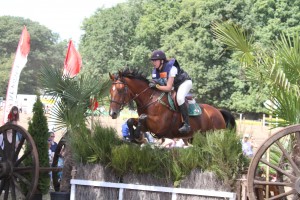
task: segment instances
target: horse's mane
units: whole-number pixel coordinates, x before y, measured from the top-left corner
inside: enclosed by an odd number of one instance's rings
[[[149,81],[143,73],[143,71],[142,73],[139,69],[135,69],[125,68],[125,70],[124,68],[122,72],[121,70],[121,74],[124,78],[125,77],[132,79],[138,79],[146,82],[149,83]]]

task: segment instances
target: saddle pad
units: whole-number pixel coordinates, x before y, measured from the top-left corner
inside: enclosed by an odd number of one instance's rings
[[[202,111],[199,105],[194,101],[192,103],[190,102],[186,105],[188,105],[188,112],[189,116],[198,116],[202,114]]]

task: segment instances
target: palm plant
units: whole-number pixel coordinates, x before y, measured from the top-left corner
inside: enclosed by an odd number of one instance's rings
[[[57,130],[62,129],[66,129],[67,136],[66,137],[67,141],[62,179],[60,187],[60,191],[65,192],[70,192],[70,186],[69,181],[71,177],[71,172],[73,164],[73,161],[70,148],[68,145],[68,138],[75,134],[86,134],[87,124],[86,112],[90,105],[91,99],[97,98],[99,99],[107,95],[110,83],[109,79],[101,81],[98,77],[93,76],[93,77],[83,75],[72,78],[63,75],[62,70],[51,68],[43,68],[41,72],[40,80],[44,90],[45,95],[51,95],[56,103],[53,107],[49,117],[55,126]]]
[[[300,95],[299,81],[300,69],[299,71],[300,61],[300,39],[298,34],[290,35],[283,33],[280,36],[272,45],[265,48],[260,45],[255,43],[252,36],[247,34],[243,29],[229,22],[222,23],[214,23],[212,27],[214,35],[219,42],[226,45],[228,49],[236,51],[234,55],[239,58],[245,72],[247,78],[257,83],[261,86],[268,89],[269,101],[266,106],[273,114],[285,120],[280,126],[285,126],[291,124],[296,124],[300,122],[300,102],[299,93]]]
[[[280,36],[272,45],[265,48],[260,45],[254,43],[251,36],[248,36],[240,27],[228,22],[223,23],[215,23],[213,26],[213,32],[219,42],[228,46],[228,48],[238,53],[234,54],[239,57],[247,78],[259,84],[260,86],[268,89],[269,103],[265,105],[271,112],[281,118],[285,121],[279,125],[281,126],[285,126],[293,124],[298,124],[300,121],[300,100],[299,96],[300,92],[299,84],[300,66],[300,40],[298,34],[290,35],[283,33]],[[276,166],[285,166],[286,161],[282,151],[273,144],[270,149],[270,163],[272,163]],[[291,151],[294,146],[293,143],[298,140],[292,139],[293,135],[290,135],[287,142],[282,143],[287,145],[285,148]],[[271,168],[270,172],[270,174],[276,175],[278,180],[283,180],[283,174]],[[270,168],[270,167],[260,162],[257,169],[261,169],[265,171]],[[268,175],[267,171],[264,175]],[[267,153],[265,155],[267,158]]]

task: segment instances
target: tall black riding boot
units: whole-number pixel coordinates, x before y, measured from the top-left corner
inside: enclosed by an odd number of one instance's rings
[[[188,133],[190,130],[189,119],[187,107],[185,104],[186,103],[182,104],[183,105],[179,106],[179,109],[181,113],[183,118],[184,124],[179,130],[180,133]]]

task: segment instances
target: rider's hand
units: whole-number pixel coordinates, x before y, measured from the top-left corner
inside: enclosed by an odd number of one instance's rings
[[[152,88],[156,87],[156,83],[152,82],[150,82],[149,85],[150,88]]]

